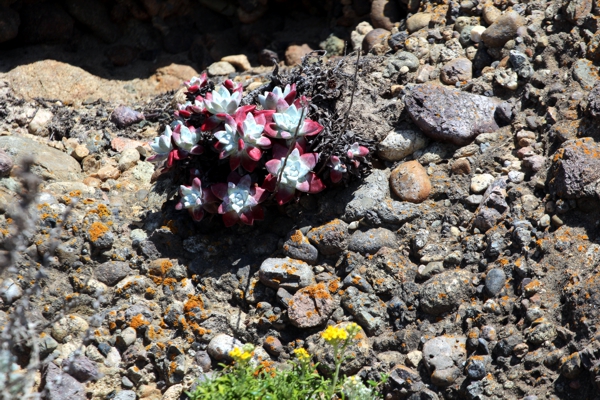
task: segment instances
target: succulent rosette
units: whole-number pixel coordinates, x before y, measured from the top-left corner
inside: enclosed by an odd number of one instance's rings
[[[369,151],[366,147],[362,146],[361,146],[357,143],[353,143],[350,147],[347,152],[347,156],[351,159],[355,158],[356,157],[365,157],[369,152]]]
[[[266,163],[266,167],[269,173],[265,179],[263,186],[268,190],[273,191],[277,190],[276,199],[279,205],[284,204],[289,201],[295,196],[296,190],[307,193],[317,193],[323,190],[325,186],[312,170],[315,166],[318,160],[318,153],[307,153],[303,154],[299,148],[295,147],[290,154],[286,161],[285,153],[281,156],[282,153],[280,149],[274,150],[274,158]],[[277,182],[281,171],[281,178],[278,184]]]
[[[206,73],[204,73],[199,77],[192,77],[189,81],[183,82],[186,87],[189,93],[194,93],[196,92],[207,85],[208,83],[207,77]]]
[[[282,112],[286,110],[289,106],[293,104],[296,94],[296,84],[289,85],[288,83],[283,91],[278,86],[274,88],[272,92],[266,92],[262,95],[259,94],[258,97],[260,103],[264,110],[274,110],[277,112]]]
[[[171,151],[173,151],[172,133],[172,129],[167,125],[164,132],[161,136],[155,138],[151,144],[150,142],[150,146],[156,154],[148,158],[147,161],[152,162],[159,162],[168,158]]]
[[[339,182],[343,178],[343,174],[347,172],[347,166],[342,162],[338,156],[330,156],[330,178],[333,183]]]
[[[292,139],[297,131],[297,138],[302,138],[316,135],[324,129],[318,122],[303,118],[307,113],[307,109],[295,103],[289,106],[285,111],[273,113],[272,118],[273,122],[269,123],[265,126],[265,134],[272,138],[281,139]]]
[[[204,216],[205,209],[210,210],[210,207],[216,200],[210,190],[203,190],[201,186],[201,180],[197,177],[192,180],[192,185],[190,186],[180,185],[180,192],[181,198],[175,207],[178,210],[187,209],[194,220],[198,222],[202,220]]]
[[[201,132],[196,130],[193,126],[189,127],[183,124],[179,123],[173,131],[172,136],[175,143],[179,150],[189,154],[198,155],[203,153],[203,147],[199,143],[201,136]]]
[[[236,170],[241,164],[243,168],[250,172],[254,171],[258,162],[262,156],[262,150],[271,146],[271,141],[266,137],[262,135],[265,123],[265,117],[261,115],[254,117],[252,113],[243,114],[241,113],[236,113],[235,118],[226,115],[225,129],[214,134],[218,141],[214,146],[220,153],[220,159],[230,157],[230,167],[232,171]]]
[[[218,213],[222,214],[224,223],[227,227],[232,226],[237,223],[242,223],[248,225],[252,225],[255,220],[262,220],[264,217],[264,212],[262,208],[259,204],[266,198],[266,193],[264,189],[252,184],[251,178],[248,174],[242,177],[235,173],[231,173],[228,179],[228,183],[218,183],[211,186],[212,193],[218,198],[222,200],[222,202],[218,209]]]
[[[223,114],[233,115],[238,108],[242,98],[242,88],[241,86],[232,92],[229,91],[225,86],[221,85],[215,90],[206,94],[204,100],[204,104],[207,111],[214,115]]]

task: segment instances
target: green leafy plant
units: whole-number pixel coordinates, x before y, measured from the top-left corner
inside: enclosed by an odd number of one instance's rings
[[[311,362],[312,356],[303,348],[294,349],[295,359],[286,364],[287,368],[274,368],[272,362],[256,360],[254,356],[254,347],[250,344],[234,348],[229,355],[234,361],[233,366],[222,365],[223,369],[208,379],[200,383],[193,392],[186,394],[193,400],[211,399],[220,400],[256,399],[267,400],[284,399],[288,400],[323,399],[371,400],[383,397],[375,390],[382,382],[369,381],[366,386],[358,376],[340,378],[340,367],[348,358],[346,351],[350,345],[356,342],[362,329],[356,323],[351,323],[344,327],[330,326],[320,334],[325,342],[333,347],[335,364],[332,378],[326,378],[318,374],[315,364]]]

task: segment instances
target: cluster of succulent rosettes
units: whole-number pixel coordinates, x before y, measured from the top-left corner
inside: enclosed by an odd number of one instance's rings
[[[174,120],[150,145],[156,154],[147,160],[164,164],[165,170],[176,168],[187,168],[186,176],[190,175],[191,185],[180,185],[180,202],[175,206],[177,210],[187,209],[195,221],[201,221],[206,212],[221,214],[226,227],[239,223],[252,225],[254,221],[263,219],[264,213],[260,203],[271,197],[280,205],[290,202],[301,192],[315,194],[326,188],[324,182],[314,171],[319,159],[319,154],[309,151],[312,140],[324,130],[322,125],[308,118],[309,99],[304,96],[298,96],[295,84],[275,88],[271,91],[258,96],[259,105],[241,105],[243,86],[228,79],[216,88],[204,74],[185,82],[188,102],[178,105]],[[203,173],[196,168],[195,157],[207,157],[211,148],[220,160],[228,160],[229,173],[226,182],[202,184]],[[338,156],[332,155],[325,161],[327,168],[325,174],[334,183],[339,182],[347,171],[347,167]],[[368,149],[356,143],[345,150],[347,161],[356,166],[368,153]]]

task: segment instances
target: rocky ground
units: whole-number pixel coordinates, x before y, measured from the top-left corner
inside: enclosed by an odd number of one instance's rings
[[[43,395],[49,399],[178,399],[204,373],[214,371],[234,344],[253,343],[262,357],[283,363],[301,345],[324,367],[333,361],[319,335],[326,325],[355,320],[368,334],[342,372],[378,381],[383,373],[391,374],[384,391],[387,399],[595,399],[600,385],[600,346],[597,338],[600,301],[600,243],[600,82],[598,78],[600,6],[593,1],[529,1],[397,2],[374,1],[359,13],[362,2],[342,2],[344,13],[338,17],[335,33],[366,54],[360,59],[353,105],[348,115],[356,56],[311,58],[311,67],[332,75],[325,91],[338,93],[331,107],[372,151],[369,174],[281,207],[268,206],[264,222],[226,229],[218,217],[194,223],[186,212],[174,211],[177,176],[155,173],[148,144],[171,120],[183,83],[203,69],[170,62],[136,79],[109,65],[102,77],[66,63],[48,60],[20,64],[15,58],[4,59],[0,85],[0,238],[5,244],[13,231],[12,207],[22,191],[17,177],[23,155],[35,156],[33,171],[44,180],[37,202],[39,221],[18,261],[18,271],[5,274],[0,285],[0,323],[6,320],[30,284],[48,245],[51,228],[64,223],[58,247],[28,318],[42,323],[53,320],[69,304],[68,314],[40,335],[42,355],[55,359],[36,379],[39,390],[58,375],[63,382]],[[215,63],[213,48],[208,72],[216,82],[229,77],[243,84],[247,94],[270,79],[272,68],[258,65],[260,52],[241,57],[236,51],[220,55]],[[272,50],[292,66],[314,41]],[[147,60],[131,60],[132,68],[148,71]],[[282,79],[301,70],[282,64]],[[322,45],[343,49],[334,37]],[[14,57],[18,48],[5,50]]]

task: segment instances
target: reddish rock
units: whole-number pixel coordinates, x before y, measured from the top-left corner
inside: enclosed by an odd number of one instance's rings
[[[292,66],[301,64],[303,57],[313,50],[306,44],[300,46],[296,45],[292,45],[288,47],[285,53],[285,57],[286,65]]]
[[[400,9],[398,3],[393,0],[374,0],[372,3],[370,16],[372,25],[376,28],[382,28],[390,31],[400,19]]]
[[[377,54],[381,54],[385,52],[388,48],[387,40],[391,32],[385,29],[378,28],[372,30],[365,35],[362,42],[362,50],[364,54],[368,53],[372,51]]]
[[[288,315],[291,323],[298,328],[312,328],[323,324],[329,317],[335,308],[335,302],[329,291],[323,282],[318,284],[309,286],[299,290],[291,299],[288,305]]]
[[[456,160],[452,165],[451,169],[453,174],[456,175],[469,175],[471,172],[471,167],[470,163],[467,159],[463,158]]]
[[[472,79],[472,62],[466,58],[460,57],[450,61],[443,66],[441,70],[441,79],[443,83],[450,85],[454,85],[458,82],[468,81]]]
[[[402,200],[414,203],[419,203],[427,199],[431,191],[432,187],[429,177],[423,166],[418,161],[415,160],[403,163],[393,170],[390,176],[390,183],[392,191]]]

